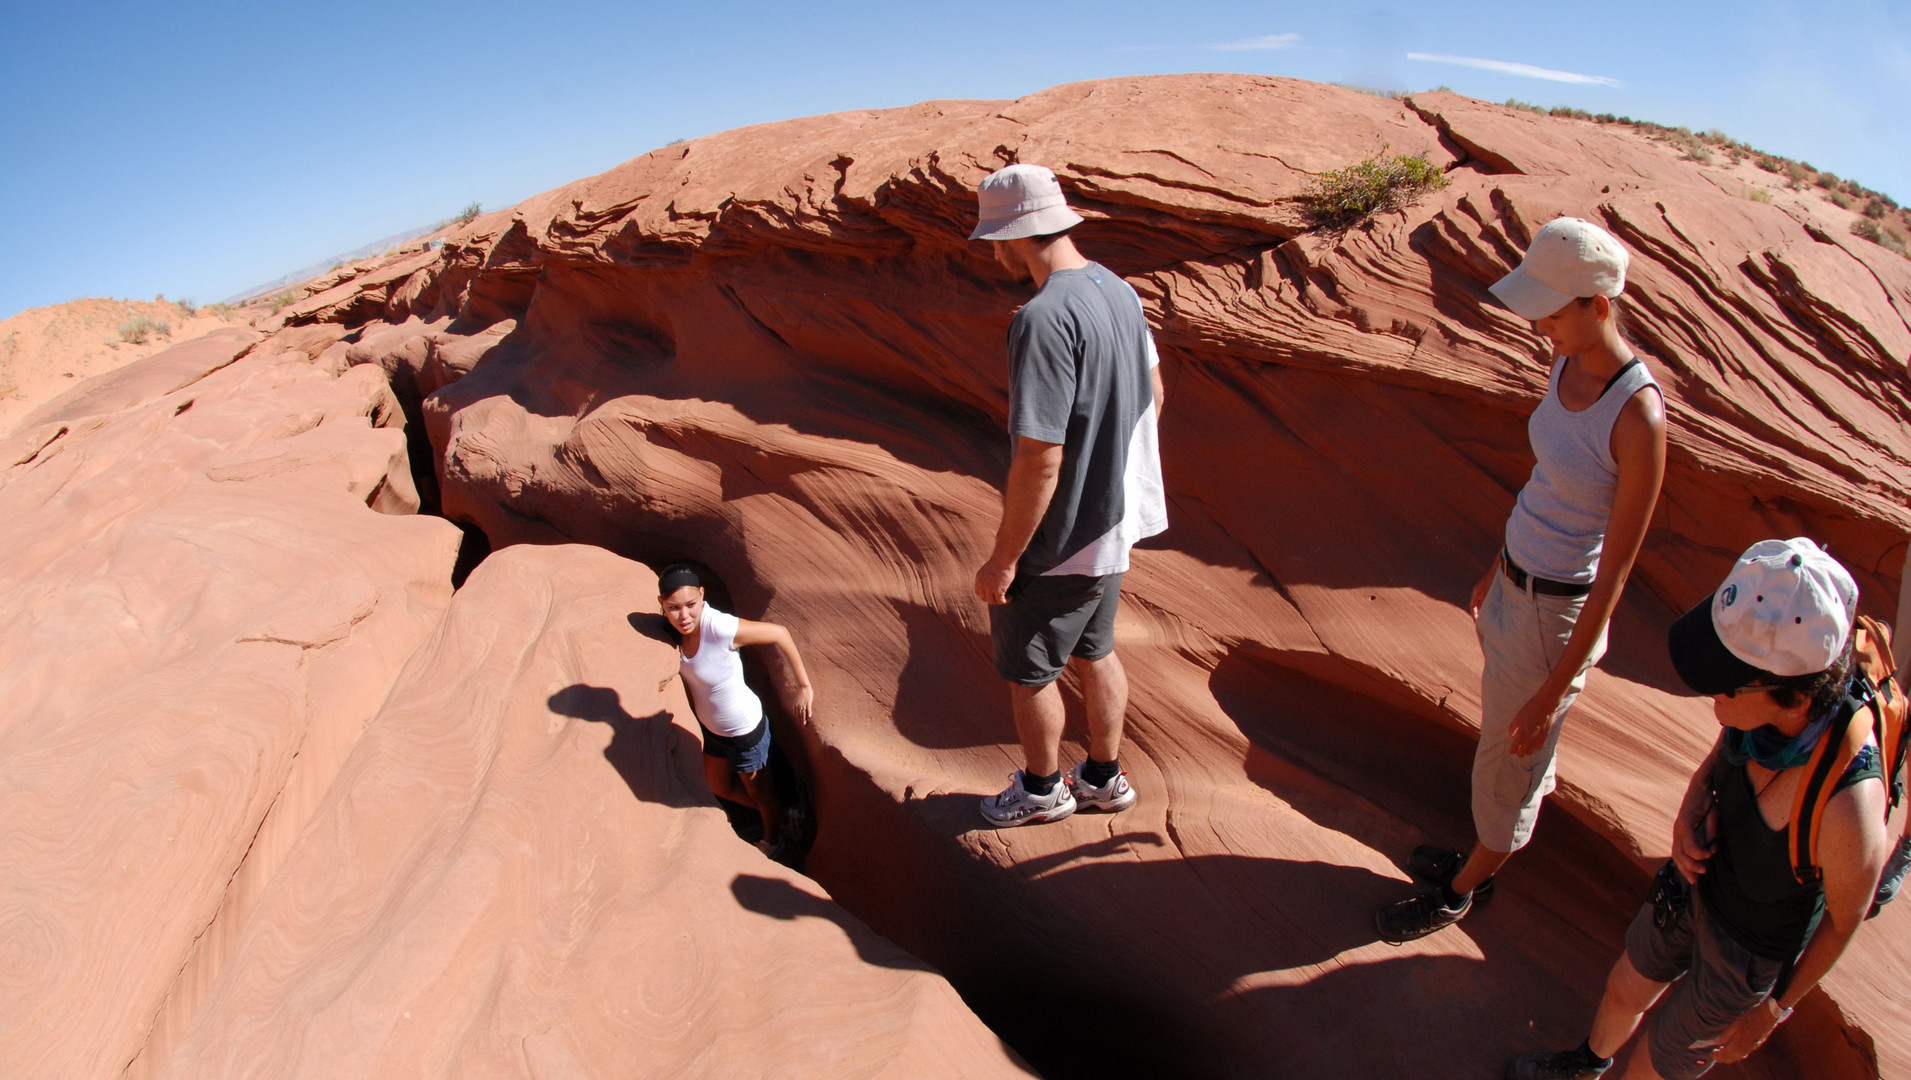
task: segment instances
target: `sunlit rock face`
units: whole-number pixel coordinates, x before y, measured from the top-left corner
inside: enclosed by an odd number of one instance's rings
[[[1890,616],[1899,588],[1911,503],[1911,264],[1791,203],[1747,200],[1740,177],[1622,127],[1536,116],[1440,93],[1393,101],[1321,85],[1245,76],[1179,76],[1066,85],[1015,102],[945,102],[763,125],[675,145],[468,224],[442,245],[344,268],[261,329],[254,353],[387,373],[414,464],[418,504],[480,530],[499,551],[465,586],[504,612],[536,612],[550,582],[641,580],[622,593],[549,592],[597,613],[562,625],[587,659],[630,649],[629,671],[584,678],[557,661],[516,690],[532,723],[560,724],[552,696],[572,685],[613,689],[623,715],[689,717],[631,675],[654,661],[608,613],[644,604],[641,572],[565,547],[541,565],[511,546],[589,544],[653,566],[690,557],[713,569],[736,612],[792,626],[817,684],[818,717],[808,730],[772,716],[814,797],[819,832],[807,872],[867,925],[946,972],[972,1008],[1047,1077],[1090,1075],[1102,1050],[1143,1076],[1489,1076],[1517,1052],[1577,1043],[1650,871],[1665,856],[1672,808],[1717,728],[1706,705],[1683,696],[1664,656],[1664,628],[1758,538],[1811,534],[1855,571],[1868,613]],[[1143,800],[1128,813],[994,834],[975,810],[1020,761],[970,578],[991,541],[1007,459],[1004,330],[1026,292],[967,237],[977,180],[1011,160],[1051,166],[1084,216],[1077,245],[1134,283],[1157,331],[1169,396],[1161,428],[1172,528],[1135,553],[1117,630],[1132,689],[1124,763]],[[1416,843],[1468,841],[1467,770],[1478,725],[1479,652],[1462,602],[1491,557],[1530,460],[1523,424],[1547,382],[1545,343],[1487,294],[1543,222],[1562,212],[1601,222],[1633,252],[1626,304],[1630,334],[1665,389],[1671,450],[1665,491],[1602,663],[1565,730],[1558,795],[1493,901],[1456,929],[1397,950],[1375,941],[1370,912],[1412,889],[1398,866]],[[1911,1067],[1902,981],[1911,953],[1902,903],[1868,926],[1837,971],[1739,1076],[1895,1075]],[[428,920],[370,925],[353,897],[334,924],[369,980],[316,1003],[298,973],[326,971],[313,937],[281,954],[272,939],[325,921],[306,897],[334,884],[292,852],[285,881],[232,952],[236,981],[302,1018],[373,999]],[[1413,206],[1335,235],[1310,230],[1300,199],[1311,178],[1384,148],[1440,164],[1451,184]],[[369,738],[320,811],[339,852],[364,825],[346,792],[396,786],[406,737]],[[404,882],[407,866],[469,866],[499,823],[478,814],[462,849],[438,816],[363,879]],[[274,1035],[209,1021],[176,1036],[183,1063],[287,1053]],[[457,616],[463,595],[420,658],[482,695],[483,673],[454,663],[486,638]],[[525,896],[550,867],[533,859],[498,877],[502,896]],[[929,994],[877,959],[873,995]],[[530,984],[505,980],[492,1016],[525,1016]],[[430,712],[405,695],[394,690],[379,722]],[[630,820],[660,816],[644,780]],[[417,986],[464,969],[434,958]],[[455,1051],[476,1062],[496,1050],[477,1039]],[[602,941],[637,940],[606,915]],[[529,793],[531,766],[497,782]],[[613,721],[577,728],[616,743]]]

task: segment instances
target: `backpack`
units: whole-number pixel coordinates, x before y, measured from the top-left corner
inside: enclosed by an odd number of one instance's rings
[[[1823,879],[1815,857],[1824,811],[1845,771],[1864,746],[1867,734],[1873,734],[1883,757],[1882,772],[1890,792],[1886,806],[1886,821],[1905,795],[1906,744],[1911,743],[1911,727],[1907,727],[1907,700],[1894,678],[1890,625],[1861,615],[1854,630],[1853,648],[1857,671],[1851,696],[1859,703],[1843,705],[1807,763],[1806,779],[1795,792],[1787,840],[1794,876],[1801,884],[1812,885]],[[1851,722],[1856,715],[1868,711],[1872,718],[1871,730]]]

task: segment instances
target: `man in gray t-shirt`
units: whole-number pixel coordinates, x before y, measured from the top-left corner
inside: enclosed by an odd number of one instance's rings
[[[1081,808],[1121,811],[1137,800],[1118,759],[1127,692],[1125,673],[1113,652],[1113,625],[1131,545],[1167,527],[1155,422],[1164,399],[1157,358],[1138,296],[1120,277],[1081,256],[1065,232],[1082,219],[1068,208],[1053,173],[1039,166],[1015,164],[986,177],[979,190],[981,222],[970,238],[992,241],[995,258],[1020,279],[1034,282],[1038,293],[1016,315],[1009,330],[1010,433],[1015,443],[1000,525],[990,558],[977,573],[974,590],[990,607],[995,667],[1011,688],[1012,707],[1025,761],[1008,789],[981,802],[984,819],[997,828],[1059,820]],[[1065,667],[1073,667],[1082,685],[1089,725],[1089,757],[1064,781],[1059,763],[1064,707],[1055,681]]]

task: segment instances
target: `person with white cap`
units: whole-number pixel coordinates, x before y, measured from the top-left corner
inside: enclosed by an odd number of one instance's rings
[[[1543,797],[1554,789],[1556,748],[1564,718],[1585,685],[1588,670],[1604,654],[1608,624],[1644,539],[1665,471],[1664,408],[1657,383],[1622,335],[1619,305],[1629,256],[1614,237],[1590,222],[1563,216],[1539,229],[1519,266],[1492,286],[1491,293],[1545,337],[1555,354],[1547,390],[1527,424],[1536,463],[1505,526],[1503,544],[1472,591],[1469,603],[1483,651],[1482,725],[1472,773],[1471,806],[1476,838],[1468,851],[1424,845],[1414,852],[1408,868],[1432,888],[1377,911],[1374,922],[1381,939],[1397,944],[1423,937],[1458,921],[1491,895],[1493,874],[1530,839]]]
[[[1138,295],[1121,277],[1082,256],[1066,233],[1083,219],[1070,209],[1054,173],[1036,164],[1013,164],[986,177],[979,186],[979,223],[969,238],[991,242],[994,259],[1037,292],[1013,317],[1008,334],[1009,418],[1014,453],[1005,486],[1003,514],[990,555],[974,577],[974,591],[990,608],[994,667],[1010,686],[1012,711],[1025,762],[1004,792],[982,799],[981,816],[993,827],[1007,827],[1061,820],[1080,808],[1116,812],[1132,807],[1138,796],[1118,763],[1128,682],[1114,647],[1114,619],[1132,544],[1167,527],[1156,427],[1164,396],[1156,352]],[[1065,711],[1056,680],[1065,668],[1076,672],[1085,701],[1089,737],[1086,757],[1064,782],[1059,758]]]
[[[1624,1077],[1684,1080],[1750,1055],[1835,965],[1866,917],[1886,857],[1885,786],[1868,703],[1874,691],[1853,655],[1858,590],[1849,572],[1810,539],[1763,540],[1744,552],[1720,588],[1673,623],[1667,640],[1674,667],[1690,690],[1710,697],[1721,734],[1689,783],[1672,831],[1673,858],[1627,931],[1625,950],[1611,970],[1588,1038],[1574,1051],[1524,1054],[1506,1070],[1513,1080],[1590,1080],[1603,1075],[1652,1009],[1645,1046],[1632,1052]],[[1811,873],[1795,869],[1791,818],[1821,742],[1837,753],[1826,770],[1832,793],[1817,816]]]

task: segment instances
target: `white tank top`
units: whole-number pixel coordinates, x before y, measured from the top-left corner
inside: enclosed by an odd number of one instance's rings
[[[680,655],[680,671],[697,717],[703,726],[716,734],[728,737],[744,735],[755,729],[765,716],[761,701],[745,683],[743,669],[735,641],[739,619],[706,603],[702,614],[699,645],[695,657]]]
[[[1576,413],[1565,408],[1557,394],[1567,358],[1554,364],[1547,393],[1529,419],[1528,435],[1537,462],[1505,527],[1505,546],[1513,561],[1531,575],[1562,582],[1589,583],[1595,579],[1615,494],[1618,471],[1610,450],[1612,428],[1627,402],[1643,387],[1658,385],[1642,360],[1623,371],[1594,404]]]

